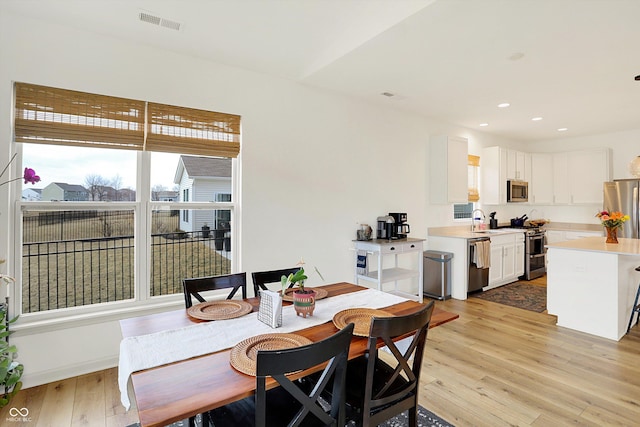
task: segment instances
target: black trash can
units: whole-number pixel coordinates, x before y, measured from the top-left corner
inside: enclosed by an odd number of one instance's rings
[[[451,261],[454,253],[431,250],[423,252],[423,294],[428,297],[440,300],[445,300],[451,298]]]

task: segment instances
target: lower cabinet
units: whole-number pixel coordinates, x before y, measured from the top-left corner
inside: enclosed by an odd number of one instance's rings
[[[491,236],[491,262],[489,272],[489,283],[487,289],[513,282],[518,280],[518,277],[524,274],[524,233],[514,233],[501,235]]]

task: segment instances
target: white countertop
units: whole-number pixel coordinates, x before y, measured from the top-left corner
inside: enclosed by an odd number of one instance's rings
[[[553,248],[605,253],[625,255],[640,256],[640,239],[618,238],[619,243],[617,244],[605,243],[607,237],[588,237],[584,238],[560,242],[546,245],[547,248]]]
[[[470,239],[482,237],[490,237],[494,235],[500,235],[520,233],[524,233],[526,229],[513,229],[509,228],[480,230],[472,232],[469,226],[454,226],[450,227],[446,227],[428,228],[428,236],[457,238],[466,239]]]

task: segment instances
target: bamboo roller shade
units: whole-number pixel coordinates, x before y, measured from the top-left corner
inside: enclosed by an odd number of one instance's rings
[[[16,83],[15,142],[37,143],[168,152],[225,157],[237,157],[240,147],[240,116],[229,114],[153,103],[22,83]],[[145,122],[148,129],[145,137]]]

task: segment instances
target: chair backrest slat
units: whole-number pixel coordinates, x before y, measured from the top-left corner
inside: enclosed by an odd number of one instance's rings
[[[394,410],[390,407],[376,413],[376,409],[387,405],[398,406],[398,413],[402,412],[409,407],[417,404],[417,399],[422,361],[429,326],[435,302],[431,301],[420,310],[412,314],[401,316],[378,318],[372,319],[367,350],[368,358],[365,383],[364,402],[362,410],[364,425],[375,425],[386,420],[387,415]],[[389,372],[385,372],[384,385],[375,390],[374,383],[374,376],[382,374],[376,371],[379,362],[378,343],[381,339],[390,351],[392,357],[385,358],[385,365],[389,367]],[[403,342],[410,341],[404,352],[396,345],[396,340],[404,335]],[[372,416],[372,411],[381,417]]]
[[[182,282],[186,308],[190,308],[193,304],[192,297],[197,299],[200,302],[205,302],[205,300],[200,294],[200,292],[221,289],[232,288],[226,299],[232,299],[240,288],[243,300],[247,298],[246,283],[246,272],[242,273],[238,273],[226,275],[191,278],[184,278]]]
[[[252,274],[252,278],[254,289],[254,294],[257,298],[259,295],[259,289],[268,290],[266,284],[271,283],[280,283],[282,275],[289,276],[289,274],[295,274],[301,267],[295,267],[293,268],[281,269],[277,270],[254,272]]]
[[[304,346],[282,350],[258,351],[256,362],[257,385],[256,392],[256,426],[265,426],[267,409],[266,396],[266,377],[272,377],[285,390],[302,405],[300,409],[288,425],[304,425],[306,417],[312,414],[324,424],[341,426],[345,425],[345,394],[344,390],[348,356],[354,325],[350,324],[332,336],[321,341]],[[309,395],[285,375],[288,373],[308,369],[319,365],[328,362],[325,366],[319,381]],[[327,414],[318,401],[322,390],[329,384],[332,378],[333,382],[331,393],[331,411]]]

